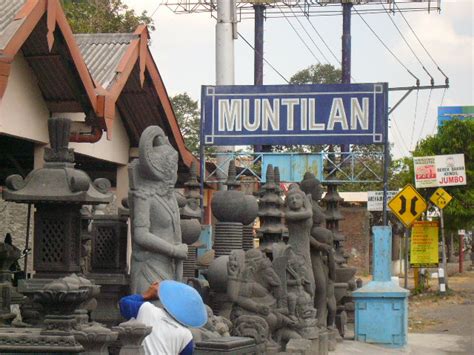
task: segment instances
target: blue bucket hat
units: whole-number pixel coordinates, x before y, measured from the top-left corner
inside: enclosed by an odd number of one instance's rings
[[[159,299],[168,313],[177,321],[185,326],[192,327],[202,327],[207,321],[207,312],[203,300],[197,291],[193,288],[183,283],[172,280],[165,280],[160,282],[158,291]]]

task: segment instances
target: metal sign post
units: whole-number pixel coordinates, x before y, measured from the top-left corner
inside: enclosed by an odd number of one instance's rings
[[[446,290],[448,287],[448,274],[446,256],[446,245],[445,240],[444,221],[443,210],[444,209],[440,208],[440,223],[441,227],[442,247],[442,261],[444,272],[444,276],[445,286]],[[440,291],[443,292],[441,289],[440,287]]]

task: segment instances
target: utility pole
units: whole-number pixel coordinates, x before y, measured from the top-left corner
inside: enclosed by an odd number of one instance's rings
[[[353,4],[349,0],[349,2],[342,2],[343,14],[343,23],[342,46],[342,83],[349,84],[351,81],[351,12]]]
[[[234,54],[235,24],[236,4],[235,0],[217,0],[217,12],[216,35],[216,85],[234,85],[235,72],[234,67]],[[226,180],[229,160],[225,154],[219,154],[217,157],[217,164],[218,168],[217,173],[220,182],[218,188],[222,191],[225,187],[222,182]],[[234,146],[218,146],[216,152],[221,153],[230,152],[234,150]]]
[[[263,85],[263,56],[264,28],[264,17],[265,5],[261,4],[255,4],[254,7],[255,14],[254,25],[254,85]],[[254,145],[254,152],[263,152],[263,146],[261,145]]]

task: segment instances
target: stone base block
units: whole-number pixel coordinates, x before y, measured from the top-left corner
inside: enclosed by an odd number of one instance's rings
[[[310,355],[314,354],[314,350],[312,346],[312,342],[310,340],[306,339],[292,339],[287,343],[286,348],[286,353],[292,354],[305,355]]]
[[[327,329],[320,329],[319,334],[319,355],[327,355],[328,353],[328,333]]]
[[[328,351],[334,351],[336,350],[337,340],[338,331],[335,327],[334,329],[328,329]]]
[[[250,338],[242,337],[221,337],[200,342],[196,342],[194,354],[197,355],[221,355],[225,354],[240,355],[252,355],[257,353],[256,345],[254,339]]]

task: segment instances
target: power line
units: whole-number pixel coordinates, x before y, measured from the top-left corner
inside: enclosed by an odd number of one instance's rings
[[[359,16],[373,34],[380,42],[386,49],[398,62],[402,67],[406,69],[409,74],[414,78],[416,79],[416,82],[418,86],[420,82],[420,81],[408,68],[395,54],[385,43],[380,37],[372,28],[358,11],[354,8],[355,13]]]
[[[417,115],[418,106],[419,94],[419,90],[417,90],[416,94],[416,98],[414,114],[413,123],[411,133],[410,143],[409,147],[411,148],[412,146],[414,134],[415,128],[416,119]]]
[[[446,85],[449,81],[449,79],[447,76],[426,48],[421,41],[415,31],[410,24],[403,13],[398,6],[398,5],[395,1],[394,3],[401,15],[404,20],[419,43],[422,47],[426,53],[435,65],[437,68],[445,78],[446,82]],[[443,99],[444,97],[444,92],[443,94]]]
[[[391,121],[393,122],[393,126],[395,129],[394,133],[396,131],[398,135],[403,146],[402,149],[403,147],[408,154],[410,152],[409,149],[408,150],[405,140],[402,134],[401,134],[397,124],[395,118]],[[400,150],[401,152],[401,149]]]
[[[421,129],[419,134],[419,138],[423,137],[422,136],[425,123],[428,113],[430,103],[432,94],[432,89],[430,89],[427,105],[425,110],[425,114],[423,119]]]
[[[296,15],[291,7],[290,8],[291,12],[294,14],[296,19],[307,35],[316,48],[322,56],[326,61],[326,62],[330,64],[330,62],[325,55],[321,50],[312,37],[308,32],[302,23],[298,16],[296,16]]]
[[[321,64],[320,60],[316,57],[314,53],[301,36],[293,25],[288,18],[283,12],[280,7],[279,5],[278,7],[293,30],[302,42],[318,63],[319,64]]]
[[[447,89],[446,87],[443,91],[442,95],[441,100],[440,106],[443,106],[445,96]],[[438,123],[436,119],[435,122],[432,132],[433,135],[435,132],[437,127],[437,123]]]
[[[290,82],[267,60],[262,55],[263,59],[265,62],[267,64],[288,84],[290,84]],[[254,51],[260,54],[250,42],[239,32],[237,32],[239,37]]]
[[[419,63],[422,68],[427,74],[430,77],[431,85],[434,85],[434,79],[427,69],[426,69],[424,65],[407,40],[396,23],[393,19],[389,12],[382,3],[382,6],[390,20],[402,38],[405,43],[408,47]]]

